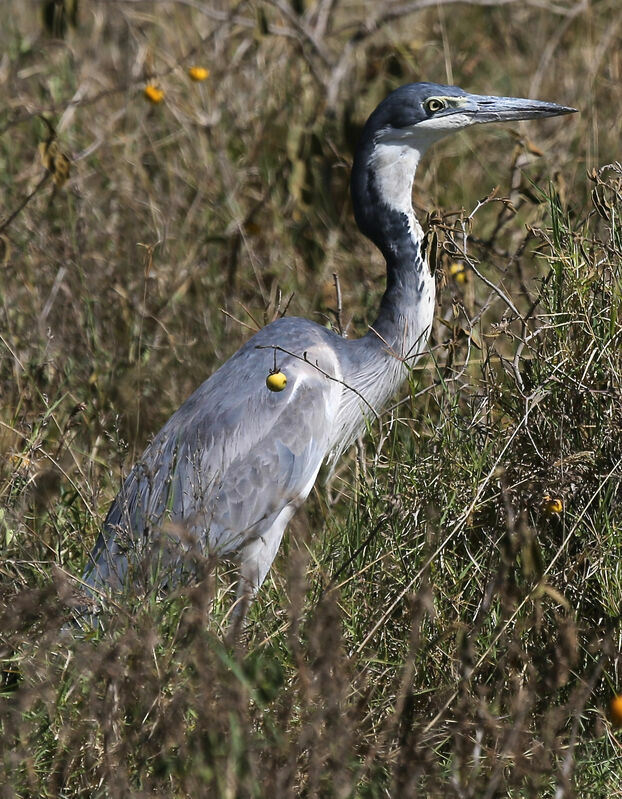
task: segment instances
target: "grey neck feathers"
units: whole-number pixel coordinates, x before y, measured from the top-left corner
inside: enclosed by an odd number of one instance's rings
[[[351,190],[355,218],[360,229],[380,250],[385,257],[387,269],[387,284],[378,315],[367,338],[373,338],[373,333],[400,354],[406,354],[423,336],[427,342],[434,303],[434,281],[422,252],[422,231],[414,215],[411,198],[413,179],[420,155],[419,150],[405,137],[400,138],[399,133],[389,135],[365,135],[365,131],[354,161],[351,182]]]

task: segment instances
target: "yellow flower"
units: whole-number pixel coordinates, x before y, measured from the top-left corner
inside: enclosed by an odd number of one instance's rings
[[[547,514],[551,515],[556,514],[560,514],[563,509],[563,503],[561,498],[557,497],[552,497],[547,494],[543,498],[541,505],[542,510]]]
[[[200,82],[206,80],[210,74],[209,70],[203,67],[197,66],[193,66],[188,69],[188,74],[191,79],[196,82]]]
[[[610,702],[610,715],[612,723],[617,727],[622,727],[622,695],[614,696]]]
[[[9,457],[9,461],[12,466],[17,470],[27,470],[35,464],[30,458],[25,455],[21,454],[11,454]]]
[[[148,84],[144,90],[144,95],[150,102],[154,104],[158,104],[162,102],[164,98],[164,91],[152,84]]]
[[[451,274],[457,282],[461,283],[465,283],[467,279],[467,275],[463,264],[458,262],[453,262],[450,266],[449,270]]]

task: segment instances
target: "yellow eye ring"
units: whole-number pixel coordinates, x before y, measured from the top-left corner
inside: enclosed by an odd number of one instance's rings
[[[266,384],[269,390],[275,392],[279,392],[285,389],[287,384],[287,377],[282,371],[277,370],[275,371],[271,371],[266,380]]]
[[[432,114],[440,111],[447,107],[447,102],[440,98],[432,97],[425,101],[424,106],[427,112]]]

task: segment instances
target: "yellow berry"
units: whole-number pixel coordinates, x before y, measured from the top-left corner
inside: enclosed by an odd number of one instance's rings
[[[268,388],[272,391],[277,392],[284,390],[287,384],[287,378],[285,374],[279,371],[269,373],[266,380],[266,384]]]
[[[210,73],[208,69],[198,66],[193,66],[188,69],[188,74],[190,78],[194,81],[199,82],[206,80],[209,76]]]
[[[617,727],[622,727],[622,695],[616,695],[610,702],[610,714],[611,720],[613,725]]]
[[[145,97],[153,104],[158,104],[162,102],[164,98],[164,91],[152,84],[150,84],[145,87],[144,92]]]

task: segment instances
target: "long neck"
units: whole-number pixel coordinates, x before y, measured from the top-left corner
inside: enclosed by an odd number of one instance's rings
[[[407,375],[406,366],[412,366],[428,340],[434,313],[435,282],[422,253],[422,232],[413,212],[411,195],[414,176],[420,153],[411,140],[380,141],[365,129],[353,164],[351,188],[355,217],[360,230],[383,252],[387,267],[387,284],[376,321],[364,337],[342,342],[348,353],[343,374],[344,383],[356,390],[344,392],[335,426],[334,442],[329,462],[334,464],[342,451],[363,428],[372,408],[379,413]],[[372,127],[373,115],[368,125]]]
[[[387,284],[377,317],[366,339],[371,341],[374,336],[399,355],[412,356],[421,351],[428,338],[433,317],[435,285],[422,251],[422,231],[412,208],[412,185],[420,154],[410,141],[397,138],[389,142],[377,141],[371,136],[361,143],[354,161],[351,184],[354,213],[359,228],[380,250],[385,257],[387,269]]]

